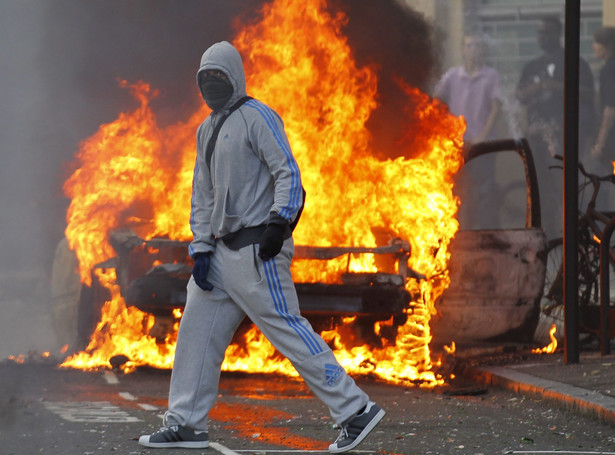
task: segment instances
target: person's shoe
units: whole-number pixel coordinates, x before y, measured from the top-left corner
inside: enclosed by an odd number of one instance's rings
[[[196,432],[185,427],[174,425],[176,426],[164,427],[151,435],[144,435],[139,438],[139,444],[151,448],[209,448],[208,432]]]
[[[348,451],[353,449],[362,442],[365,438],[381,420],[384,416],[387,413],[375,403],[370,401],[363,412],[352,419],[346,424],[342,426],[340,434],[334,443],[329,446],[330,453],[339,453]]]

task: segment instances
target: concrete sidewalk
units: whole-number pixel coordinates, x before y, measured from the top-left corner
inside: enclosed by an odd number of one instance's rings
[[[551,401],[571,410],[590,416],[615,426],[615,355],[602,356],[599,352],[581,353],[579,364],[565,364],[564,352],[557,352],[553,354],[536,355],[519,362],[515,362],[504,365],[476,365],[468,368],[466,375],[487,385],[505,388],[523,394]]]

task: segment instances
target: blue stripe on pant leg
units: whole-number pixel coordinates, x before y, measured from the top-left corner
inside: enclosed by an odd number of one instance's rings
[[[315,355],[323,351],[322,349],[307,328],[301,325],[297,318],[293,318],[285,308],[285,300],[282,291],[277,270],[275,270],[275,259],[263,262],[270,293],[273,300],[275,308],[278,313],[297,334],[301,338],[308,348],[311,354]]]
[[[279,289],[282,301],[283,306],[283,310],[297,325],[297,326],[301,328],[312,342],[313,342],[317,349],[317,353],[323,352],[317,337],[316,336],[313,331],[302,325],[297,315],[290,314],[288,311],[288,308],[285,296],[282,292],[282,288],[277,270],[276,262],[273,260],[271,260],[274,272],[274,276],[276,281],[277,287]]]
[[[297,318],[293,318],[288,312],[284,305],[285,301],[281,288],[277,271],[274,269],[275,265],[274,259],[264,262],[266,275],[271,295],[274,301],[275,308],[279,315],[283,317],[287,323],[297,334],[304,342],[310,351],[312,355],[318,354],[322,350],[316,341],[310,338],[310,333],[305,327],[301,325]]]

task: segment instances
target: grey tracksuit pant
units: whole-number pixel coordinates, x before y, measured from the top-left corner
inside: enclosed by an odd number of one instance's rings
[[[229,250],[222,241],[217,243],[216,250],[212,255],[208,279],[214,286],[213,291],[203,291],[190,279],[187,289],[187,301],[180,325],[169,395],[169,408],[164,417],[164,425],[180,425],[197,430],[208,431],[208,415],[217,396],[221,364],[226,350],[236,329],[246,315],[254,322],[273,345],[289,359],[316,396],[327,405],[335,422],[341,424],[353,417],[368,401],[368,396],[360,389],[339,364],[328,346],[319,335],[315,333],[308,321],[300,315],[297,297],[290,270],[294,247],[292,238],[285,241],[282,252],[271,260],[264,263],[258,256],[258,245],[250,245],[237,251]]]

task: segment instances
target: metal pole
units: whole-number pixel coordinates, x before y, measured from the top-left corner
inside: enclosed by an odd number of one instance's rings
[[[579,93],[580,23],[580,0],[566,0],[565,17],[564,119],[564,243],[564,320],[565,334],[564,355],[566,364],[579,362],[578,259],[577,255],[578,239],[578,189]]]

